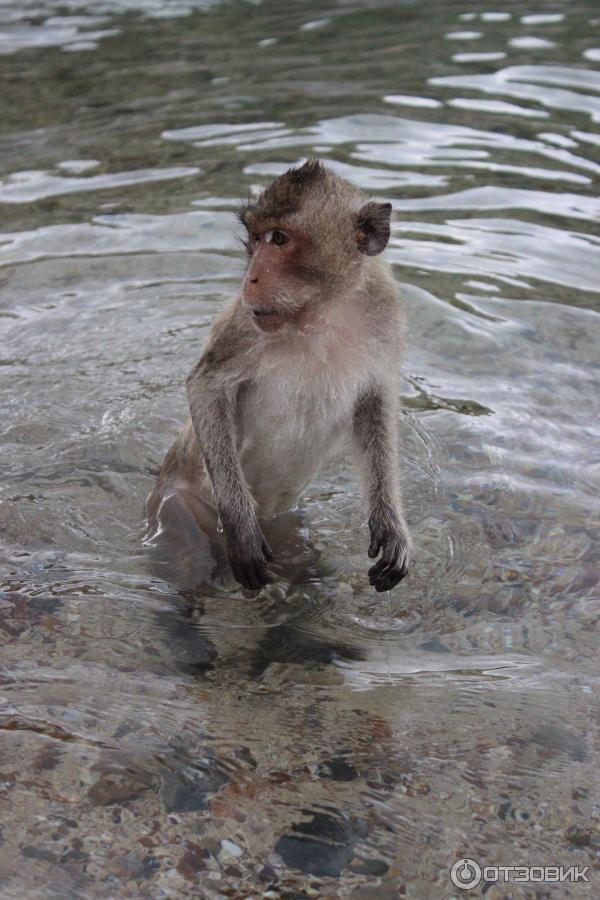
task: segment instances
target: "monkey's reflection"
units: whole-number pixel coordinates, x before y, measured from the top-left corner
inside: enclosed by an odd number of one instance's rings
[[[274,552],[275,560],[271,567],[275,583],[264,589],[259,599],[269,597],[269,621],[255,621],[257,631],[262,633],[252,648],[244,647],[244,668],[247,676],[259,677],[272,662],[319,666],[338,658],[352,660],[364,658],[360,648],[306,630],[302,625],[307,618],[314,618],[315,606],[330,604],[336,583],[310,538],[305,518],[300,510],[294,510],[260,523]],[[145,540],[154,573],[173,587],[180,615],[169,618],[169,627],[180,644],[186,644],[184,669],[200,674],[213,665],[220,656],[213,628],[209,637],[203,623],[205,601],[219,598],[225,604],[241,595],[250,603],[256,602],[257,592],[244,591],[232,579],[226,556],[226,547],[215,510],[195,498],[194,516],[190,512],[190,501],[183,503],[175,493],[163,503],[156,521],[160,526]],[[228,639],[227,656],[231,659],[232,628],[223,637]],[[274,616],[285,621],[271,625]],[[197,655],[195,663],[189,653]]]
[[[384,715],[362,708],[360,703],[341,704],[327,692],[312,689],[312,682],[329,684],[337,663],[349,663],[367,657],[367,648],[338,637],[327,613],[340,589],[333,573],[325,574],[299,511],[265,524],[265,532],[277,553],[279,578],[254,600],[241,600],[239,586],[233,586],[215,516],[212,520],[214,539],[210,541],[198,528],[188,536],[162,530],[151,543],[152,555],[162,574],[182,587],[172,594],[172,609],[160,612],[160,632],[166,639],[174,666],[198,680],[198,700],[205,722],[195,750],[183,746],[168,772],[162,772],[164,801],[169,809],[207,809],[206,829],[220,839],[223,831],[212,811],[243,806],[249,845],[255,838],[250,824],[257,816],[269,826],[257,841],[265,860],[275,851],[289,872],[341,878],[348,869],[355,878],[379,876],[388,870],[388,823],[360,814],[366,791],[384,802],[402,776],[402,765],[398,763],[393,733]],[[277,688],[282,684],[304,686],[291,703]],[[240,604],[251,604],[251,613],[240,617]],[[182,573],[188,581],[184,590]],[[273,870],[274,887],[278,877]]]
[[[250,630],[241,623],[239,628],[212,626],[205,632],[201,602],[191,596],[174,598],[175,614],[162,613],[161,632],[168,630],[169,649],[177,658],[179,668],[199,679],[198,701],[205,723],[194,750],[182,746],[175,761],[169,756],[170,771],[161,773],[164,800],[169,809],[207,809],[206,829],[220,839],[223,831],[215,810],[244,806],[239,828],[250,844],[254,839],[251,822],[258,816],[266,826],[256,846],[264,845],[264,859],[274,851],[289,870],[338,878],[349,868],[355,876],[381,875],[389,868],[384,859],[388,825],[360,814],[366,791],[384,802],[401,776],[392,731],[380,713],[360,708],[360,702],[347,705],[312,687],[312,681],[329,684],[329,666],[365,657],[364,648],[341,641],[325,629],[304,628],[308,617],[315,626],[315,592],[321,585],[308,585],[297,592],[297,606],[282,598],[278,602],[290,614],[286,620],[271,626],[257,616]],[[284,684],[307,686],[290,701],[277,687]],[[315,672],[307,682],[306,670]]]

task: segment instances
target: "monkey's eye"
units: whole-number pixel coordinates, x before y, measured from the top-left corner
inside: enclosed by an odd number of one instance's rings
[[[272,243],[276,246],[282,246],[288,243],[290,239],[287,233],[279,229],[274,229],[266,234],[265,237],[268,243]]]

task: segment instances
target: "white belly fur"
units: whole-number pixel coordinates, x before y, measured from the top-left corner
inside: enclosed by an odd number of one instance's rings
[[[316,389],[291,390],[290,377],[261,379],[246,396],[240,411],[239,446],[240,461],[246,480],[257,505],[259,514],[266,517],[294,507],[300,493],[316,474],[325,460],[348,432],[352,414],[353,396],[348,392],[340,392],[337,397],[322,397]]]
[[[243,471],[260,515],[269,516],[293,507],[303,489],[317,473],[325,459],[333,452],[350,430],[355,399],[362,385],[369,377],[368,366],[354,340],[340,343],[338,334],[336,352],[332,352],[327,333],[298,339],[297,352],[290,352],[289,344],[284,353],[280,353],[275,345],[262,353],[252,385],[240,401],[238,412],[238,450]]]

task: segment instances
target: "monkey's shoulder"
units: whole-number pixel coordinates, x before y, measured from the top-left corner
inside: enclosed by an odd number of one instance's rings
[[[200,358],[196,365],[194,370],[200,374],[205,374],[212,371],[230,369],[234,372],[238,367],[239,362],[251,348],[252,341],[244,322],[239,303],[237,298],[232,298],[219,312],[213,320],[208,337]]]

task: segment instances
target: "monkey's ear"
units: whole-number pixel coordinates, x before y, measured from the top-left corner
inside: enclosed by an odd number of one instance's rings
[[[372,201],[365,204],[360,210],[358,214],[356,238],[359,252],[372,256],[377,255],[383,251],[387,245],[390,237],[390,217],[392,207],[391,203],[380,203]]]

